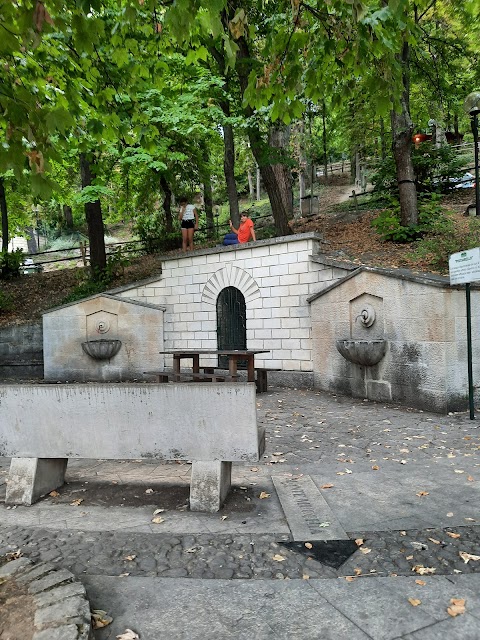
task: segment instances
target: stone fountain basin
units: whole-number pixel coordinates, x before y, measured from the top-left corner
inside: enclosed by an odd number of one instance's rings
[[[122,344],[120,340],[106,339],[99,339],[85,342],[82,343],[82,348],[85,353],[95,360],[101,360],[110,359],[118,353]]]
[[[383,358],[386,352],[387,341],[383,340],[368,340],[347,339],[336,341],[336,347],[340,354],[347,360],[353,363],[365,366],[375,366]]]

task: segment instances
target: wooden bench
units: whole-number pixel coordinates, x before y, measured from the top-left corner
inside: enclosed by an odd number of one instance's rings
[[[179,374],[172,370],[162,370],[160,371],[147,371],[142,374],[155,377],[155,381],[160,383],[177,382],[215,382],[236,381],[238,376],[231,376],[227,374],[218,374],[213,371],[193,372],[182,372]]]
[[[255,367],[256,377],[256,388],[258,393],[266,392],[268,387],[268,371],[279,371],[282,369]]]
[[[83,384],[13,384],[2,387],[0,407],[0,455],[12,458],[6,489],[6,503],[29,505],[63,484],[69,458],[133,460],[139,459],[178,460],[193,461],[190,488],[190,510],[215,512],[220,509],[231,485],[231,462],[257,463],[265,448],[265,430],[257,426],[255,388],[253,384],[224,383],[211,385],[110,383]]]

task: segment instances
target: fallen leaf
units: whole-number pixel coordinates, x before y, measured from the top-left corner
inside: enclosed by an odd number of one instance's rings
[[[153,515],[157,515],[166,511],[165,510],[164,508],[158,508],[160,509],[156,509],[153,513]]]
[[[260,470],[256,467],[252,467],[254,468],[250,468],[250,471],[254,472],[258,472]]]
[[[476,522],[476,520],[472,518],[467,517],[463,519],[466,521],[471,522]]]
[[[356,546],[360,546],[364,543],[364,539],[358,538],[360,539],[355,539],[355,543],[358,545]]]
[[[126,629],[126,630],[123,634],[115,636],[117,640],[139,640],[140,636],[136,633],[130,629]]]
[[[457,539],[461,537],[461,534],[457,533],[450,532],[446,532],[446,535],[454,539]]]
[[[119,577],[127,577],[131,574],[128,572],[123,573],[119,574],[118,578]]]
[[[323,522],[318,525],[318,526],[322,528],[326,528],[330,526],[330,522]]]
[[[309,578],[311,577],[307,574],[303,574],[302,579],[307,580],[311,579]]]
[[[406,560],[411,560],[415,557],[412,555],[410,555],[406,557]]]
[[[371,549],[366,547],[361,547],[359,550],[361,553],[366,554],[370,553],[371,551]]]
[[[342,476],[345,475],[345,472],[336,472],[336,475]]]
[[[465,599],[460,599],[452,598],[450,601],[451,605],[447,609],[448,614],[453,617],[456,617],[457,615],[465,613]]]
[[[453,517],[454,515],[454,513],[453,512],[449,512],[445,515],[448,517]]]
[[[425,567],[422,565],[415,565],[412,569],[413,572],[414,570],[417,574],[421,575],[425,575],[434,574],[436,570],[436,568],[432,567]]]
[[[133,555],[128,555],[124,557],[124,560],[128,561],[132,561],[137,557],[134,553]]]
[[[48,495],[52,497],[57,497],[61,494],[60,493],[54,490],[55,491],[51,491]]]
[[[354,567],[354,572],[356,576],[358,576],[362,574],[362,569],[358,567],[356,567],[355,569]]]
[[[429,492],[423,491],[421,491],[415,494],[419,497],[421,497],[429,495]]]
[[[421,600],[416,599],[412,598],[408,598],[408,602],[414,607],[415,607],[421,604]]]
[[[152,523],[159,524],[163,523],[166,520],[160,516],[156,516],[158,517],[154,517],[151,521]]]
[[[467,481],[472,482],[474,482],[474,477],[470,475],[467,477]]]
[[[421,586],[425,586],[426,584],[425,580],[417,579],[416,578],[415,583]]]
[[[224,515],[221,517],[221,521],[226,521],[224,520],[228,519],[228,516]]]
[[[466,472],[464,470],[456,469],[453,471],[457,474],[462,474]]]
[[[407,532],[405,531],[401,531],[399,532],[401,536],[406,536],[407,534]]]
[[[428,538],[428,540],[429,540],[433,543],[439,545],[437,544],[441,544],[441,541],[438,540],[433,538]]]
[[[82,498],[80,498],[75,500],[70,503],[70,506],[78,506],[85,500]]]
[[[309,542],[305,542],[305,547],[308,549],[312,549],[313,545]]]
[[[372,470],[379,470],[379,466],[377,465],[373,465],[372,468]]]
[[[270,497],[272,495],[266,492],[262,491],[259,496],[260,499],[265,499]]]
[[[335,486],[331,483],[328,483],[323,485],[322,484],[321,489],[328,489],[333,487]]]
[[[91,613],[92,621],[92,625],[94,629],[98,629],[109,625],[114,619],[105,612],[106,611],[100,610],[93,610]]]
[[[355,577],[353,576],[346,576],[345,579],[347,582],[353,582],[355,579]]]
[[[153,494],[154,492],[154,490],[150,488],[146,490],[145,493],[148,494]]]
[[[467,563],[471,560],[472,561],[476,561],[480,560],[480,556],[461,551],[460,553],[459,551],[459,556],[463,559],[465,563]]]
[[[274,561],[281,562],[287,559],[279,554],[275,554],[272,558]]]

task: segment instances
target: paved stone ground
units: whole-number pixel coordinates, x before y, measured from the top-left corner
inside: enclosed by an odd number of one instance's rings
[[[142,638],[335,638],[437,638],[445,632],[449,638],[480,638],[479,604],[480,578],[480,551],[479,451],[480,433],[477,421],[470,421],[467,413],[442,416],[312,391],[276,389],[258,397],[258,420],[267,427],[267,450],[264,459],[256,465],[234,465],[234,493],[219,514],[192,513],[185,509],[190,465],[184,464],[126,461],[70,461],[67,484],[55,498],[50,496],[30,508],[9,508],[1,504],[0,553],[19,549],[32,560],[48,561],[71,571],[85,583],[94,607],[108,610],[115,619],[111,626],[95,633],[98,638],[113,638],[127,627],[135,629]],[[271,477],[294,481],[309,477],[332,515],[324,530],[339,525],[359,547],[339,566],[330,566],[328,554],[315,557],[315,540],[303,540],[302,553],[283,544],[292,538],[293,514],[283,512]],[[451,598],[466,598],[466,612],[453,618],[447,611]],[[7,459],[0,461],[0,484],[8,468]],[[156,524],[151,521],[158,508],[163,522]],[[421,604],[414,607],[407,598],[421,599]]]

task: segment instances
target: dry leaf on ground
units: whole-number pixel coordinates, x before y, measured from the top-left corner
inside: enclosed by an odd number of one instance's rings
[[[413,572],[414,570],[417,574],[421,575],[425,575],[434,574],[436,570],[436,568],[432,567],[425,567],[422,565],[415,565],[412,569]]]
[[[356,578],[353,576],[346,576],[345,579],[347,582],[351,582],[355,581]]]
[[[446,532],[446,535],[454,539],[457,539],[461,537],[461,534],[452,532]]]
[[[270,497],[272,495],[266,492],[262,491],[259,496],[259,499],[265,499]]]
[[[99,629],[109,625],[113,620],[113,618],[107,614],[108,613],[102,610],[93,610],[91,613],[92,620],[92,624],[94,629]]]
[[[361,546],[364,542],[364,539],[358,538],[359,539],[355,539],[355,544],[356,542],[357,546]]]
[[[423,497],[429,495],[429,492],[423,491],[419,491],[419,492],[415,494],[419,497]]]
[[[78,506],[85,500],[82,498],[80,498],[75,500],[70,503],[70,506]]]
[[[160,516],[156,516],[158,517],[154,517],[151,521],[152,523],[159,524],[163,523],[166,520]]]
[[[377,465],[373,465],[372,468],[372,470],[379,470],[379,466]]]
[[[305,547],[308,549],[312,549],[313,545],[309,542],[305,542]]]
[[[423,580],[417,579],[416,578],[415,583],[421,586],[425,586],[426,584],[427,583]]]
[[[131,554],[133,555],[128,555],[124,557],[124,560],[128,561],[132,561],[137,557],[136,554]]]
[[[148,494],[153,494],[154,492],[154,490],[150,488],[146,490],[145,493]]]
[[[140,636],[132,630],[130,629],[126,629],[126,630],[123,634],[115,636],[117,640],[139,640]]]
[[[321,489],[328,489],[333,487],[335,486],[331,483],[327,483],[323,485],[322,484]]]
[[[450,605],[447,609],[448,614],[453,617],[456,617],[457,615],[465,613],[465,599],[460,599],[452,598],[450,601]]]
[[[371,549],[366,547],[361,547],[359,550],[361,553],[366,554],[370,553],[371,551]]]
[[[48,494],[51,497],[57,497],[61,494],[60,493],[54,490],[52,491]]]
[[[433,543],[437,545],[441,544],[441,541],[433,538],[428,538],[428,540],[429,540]]]
[[[421,604],[421,600],[413,598],[408,598],[408,602],[414,607],[415,607]]]
[[[272,558],[274,561],[281,562],[287,559],[279,554],[275,554]]]
[[[472,554],[465,552],[459,552],[460,557],[464,560],[465,563],[467,563],[471,560],[472,561],[476,561],[480,560],[480,556]]]

